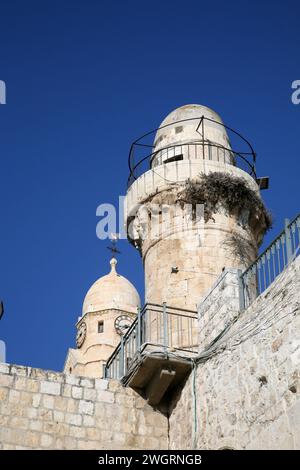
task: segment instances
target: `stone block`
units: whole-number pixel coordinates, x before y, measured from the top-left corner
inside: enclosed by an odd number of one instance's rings
[[[99,441],[100,441],[101,437],[101,431],[98,429],[94,427],[91,427],[86,429],[86,436],[88,440]]]
[[[9,366],[8,364],[4,363],[0,363],[0,374],[9,374],[10,371]]]
[[[56,397],[55,398],[55,403],[54,408],[57,410],[62,411],[66,411],[67,407],[68,399],[64,397],[58,396]]]
[[[96,389],[92,388],[86,388],[84,389],[83,398],[86,400],[95,401],[97,398],[97,393]]]
[[[93,402],[90,401],[80,400],[79,405],[79,413],[82,414],[93,415],[94,411],[94,406]]]
[[[61,384],[56,382],[52,382],[42,381],[40,385],[40,392],[52,395],[60,395],[61,389]]]
[[[116,381],[109,381],[105,379],[95,379],[95,388],[98,389],[103,390],[107,390],[108,386],[108,384],[111,384],[112,382],[116,383],[114,382]]]
[[[67,412],[70,413],[77,413],[78,411],[78,400],[76,400],[72,398],[69,398],[67,402]]]
[[[41,421],[30,419],[29,422],[29,429],[35,431],[41,432],[43,427],[43,423]]]
[[[97,441],[92,441],[78,440],[78,449],[81,450],[95,450],[99,448],[99,442]]]
[[[37,408],[27,407],[26,409],[25,407],[26,414],[27,416],[30,420],[33,419],[37,418],[38,414]]]
[[[87,415],[83,415],[83,425],[87,427],[93,427],[95,424],[95,418],[93,416]]]
[[[27,418],[19,417],[20,416],[16,417],[16,416],[11,418],[10,426],[13,428],[19,429],[23,429],[23,430],[27,429],[29,424],[29,420]]]
[[[97,391],[97,399],[99,402],[110,403],[114,403],[114,393],[105,390],[101,390],[101,389]]]
[[[28,378],[26,384],[26,391],[33,393],[35,393],[39,391],[39,381],[37,380],[32,379]]]
[[[93,388],[95,384],[94,379],[85,378],[81,378],[80,383],[80,384],[82,387]]]
[[[14,377],[11,375],[4,374],[0,374],[0,386],[3,387],[11,387],[13,383]]]
[[[77,386],[73,386],[72,389],[72,397],[76,399],[81,399],[83,395],[83,390],[82,388]]]
[[[39,407],[41,400],[41,394],[34,394],[32,398],[32,406],[35,407]]]
[[[69,434],[71,437],[75,437],[78,439],[85,439],[86,435],[86,430],[84,427],[71,425],[69,429]]]
[[[32,368],[24,366],[20,366],[12,365],[10,371],[11,374],[14,374],[19,376],[23,376],[25,377],[30,374],[30,369]]]
[[[7,388],[5,388],[1,387],[0,390],[0,401],[2,401],[2,402],[6,400],[8,396],[9,389]]]
[[[63,384],[62,387],[62,396],[67,397],[71,397],[72,387],[71,385],[67,384]]]
[[[21,391],[21,397],[20,399],[23,406],[29,405],[31,406],[33,398],[33,394],[25,391]]]
[[[80,377],[75,376],[70,374],[65,374],[65,380],[66,384],[74,385],[79,386],[80,382]]]
[[[54,409],[53,416],[54,421],[59,423],[64,422],[65,418],[65,416],[63,412],[61,411],[55,410]]]
[[[78,414],[76,414],[66,413],[65,418],[66,423],[69,424],[77,426],[81,426],[82,422],[82,416]]]
[[[50,395],[43,395],[42,400],[42,405],[44,408],[53,409],[54,407],[54,397]]]
[[[48,434],[42,434],[41,437],[41,447],[46,448],[50,448],[53,443],[53,436],[52,436]]]

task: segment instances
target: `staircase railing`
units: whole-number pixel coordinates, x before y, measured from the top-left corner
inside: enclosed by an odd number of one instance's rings
[[[288,219],[285,220],[285,228],[266,249],[241,275],[241,280],[243,300],[243,305],[246,309],[255,299],[259,295],[270,286],[270,285],[285,268],[292,261],[300,254],[300,213],[290,223]]]

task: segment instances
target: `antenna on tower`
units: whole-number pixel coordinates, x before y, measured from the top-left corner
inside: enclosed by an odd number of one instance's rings
[[[114,256],[117,254],[121,254],[121,252],[117,249],[116,244],[119,239],[120,234],[118,233],[111,233],[109,237],[109,238],[111,242],[111,246],[107,246],[107,250],[108,249],[112,252]]]

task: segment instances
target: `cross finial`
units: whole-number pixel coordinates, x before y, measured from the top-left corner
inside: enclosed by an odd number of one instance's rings
[[[111,242],[111,246],[107,246],[107,250],[108,249],[112,252],[114,256],[118,253],[118,254],[122,253],[116,248],[116,244],[119,238],[119,234],[117,233],[111,233],[109,237]]]

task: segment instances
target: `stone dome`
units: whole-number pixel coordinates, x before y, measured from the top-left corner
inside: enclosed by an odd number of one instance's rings
[[[162,122],[160,127],[182,120],[189,119],[198,118],[204,115],[205,117],[210,118],[219,122],[222,123],[222,119],[215,111],[208,107],[203,105],[197,104],[188,104],[177,108],[170,112]]]
[[[129,312],[137,313],[137,309],[140,305],[140,298],[137,291],[131,282],[124,277],[117,273],[116,268],[117,260],[113,257],[110,262],[111,268],[110,273],[98,279],[91,287],[88,291],[85,297],[82,311],[83,315],[88,312],[92,312],[109,309],[118,309]]]
[[[181,144],[179,143],[196,141],[202,139],[202,126],[200,125],[198,130],[200,118],[203,116],[208,119],[205,122],[205,138],[216,141],[220,144],[228,143],[228,139],[221,117],[214,111],[206,106],[195,104],[188,104],[175,109],[163,120],[155,136],[155,150],[159,150],[161,148],[174,143]]]
[[[213,159],[208,155],[209,151],[208,146],[230,149],[230,144],[229,139],[221,118],[216,112],[206,106],[195,104],[189,104],[180,107],[172,111],[162,122],[156,133],[154,141],[154,156],[151,163],[153,167],[176,160],[176,156],[181,156],[185,159],[196,159],[203,155],[203,146],[205,155],[204,158]],[[231,159],[230,155],[226,155],[225,159],[227,163],[231,163]],[[200,119],[204,117],[203,121]]]

